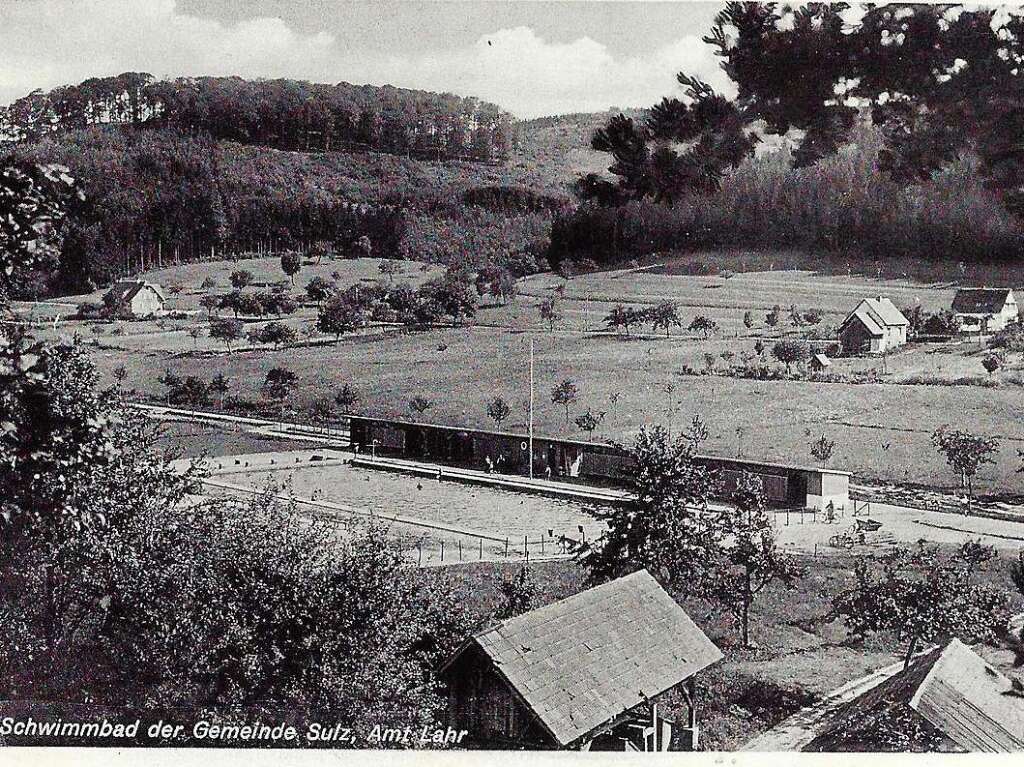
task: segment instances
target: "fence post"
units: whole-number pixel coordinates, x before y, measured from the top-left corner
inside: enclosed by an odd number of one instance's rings
[[[479,559],[482,560],[482,538],[478,539],[479,543]]]
[[[507,537],[506,536],[505,545],[505,551],[504,555],[506,558],[508,557],[509,541]]]
[[[443,562],[444,560],[444,542],[442,538],[440,545],[440,561]]]
[[[418,566],[422,566],[422,548],[421,543],[417,543],[418,557]]]
[[[541,548],[542,556],[545,552],[545,545],[544,536],[543,533],[540,539]]]
[[[790,523],[790,511],[788,507],[786,510],[786,525],[788,526]]]
[[[462,546],[462,542],[461,537],[458,541],[459,547],[459,560],[462,561],[463,557]]]
[[[528,536],[524,534],[524,553],[528,558]]]

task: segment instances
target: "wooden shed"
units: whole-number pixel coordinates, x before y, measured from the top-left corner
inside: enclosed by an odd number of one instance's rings
[[[698,743],[694,676],[722,658],[722,653],[645,569],[479,631],[464,643],[441,670],[449,689],[448,726],[468,731],[474,747],[504,749],[516,748],[637,751],[692,750]],[[677,724],[659,713],[658,697],[678,686],[687,702],[687,720]]]

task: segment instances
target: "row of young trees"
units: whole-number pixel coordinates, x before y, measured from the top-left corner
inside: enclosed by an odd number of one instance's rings
[[[129,72],[111,77],[93,78],[46,92],[37,90],[0,110],[0,138],[34,141],[48,134],[99,125],[169,127],[190,135],[205,134],[215,138],[288,150],[323,151],[361,149],[413,155],[426,158],[488,160],[506,158],[513,140],[511,116],[492,104],[475,99],[383,86],[330,85],[283,79],[250,81],[237,77],[203,77],[160,80],[147,73]]]

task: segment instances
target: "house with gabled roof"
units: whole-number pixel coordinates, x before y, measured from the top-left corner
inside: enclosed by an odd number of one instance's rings
[[[156,284],[139,279],[140,280],[123,280],[115,283],[105,295],[103,300],[113,313],[119,316],[136,317],[147,317],[159,315],[163,312],[166,298],[160,286]]]
[[[906,343],[910,322],[889,298],[879,296],[862,300],[838,327],[838,335],[841,347],[845,354],[871,353],[876,354],[887,353]]]
[[[449,689],[448,726],[468,731],[475,747],[502,749],[557,749],[639,751],[690,750],[697,746],[695,675],[722,659],[723,654],[645,569],[491,626],[471,636],[440,669]],[[687,721],[678,725],[659,712],[658,697],[678,687],[687,702]]]
[[[1012,290],[1008,288],[962,288],[957,290],[951,307],[962,333],[977,333],[994,332],[1004,329],[1009,323],[1018,321],[1019,316],[1017,303]]]

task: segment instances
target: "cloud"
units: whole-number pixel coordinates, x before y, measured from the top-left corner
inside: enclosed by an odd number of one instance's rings
[[[652,104],[665,95],[680,92],[674,76],[680,70],[702,77],[721,89],[729,85],[709,47],[694,35],[648,52],[616,57],[603,43],[587,37],[565,42],[548,41],[526,26],[498,30],[462,47],[436,52],[412,52],[344,49],[329,32],[300,33],[278,18],[253,18],[231,25],[182,13],[173,0],[41,0],[31,3],[6,3],[0,28],[0,102],[6,102],[33,90],[126,71],[147,71],[159,77],[202,74],[253,77],[294,77],[318,81],[386,84],[476,96],[496,103],[522,117]]]

